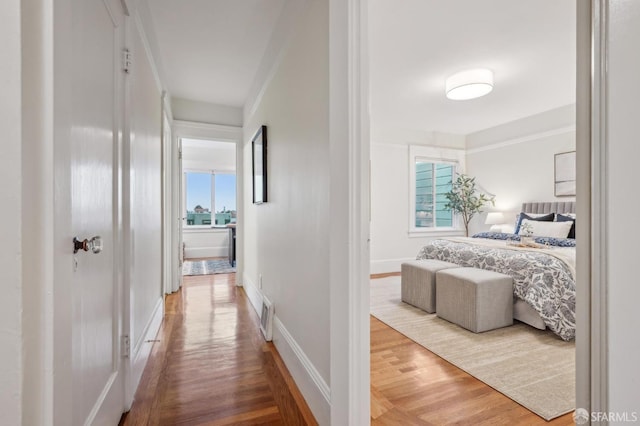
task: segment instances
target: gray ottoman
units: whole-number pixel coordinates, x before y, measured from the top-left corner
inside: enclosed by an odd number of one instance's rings
[[[477,333],[507,326],[513,325],[513,281],[511,277],[500,273],[479,269],[467,267],[437,271],[436,280],[436,292],[437,316]]]
[[[405,262],[401,266],[401,295],[402,301],[419,308],[429,313],[434,313],[436,310],[436,272],[442,270],[450,268],[456,268],[459,266],[452,263],[436,260],[428,259]]]

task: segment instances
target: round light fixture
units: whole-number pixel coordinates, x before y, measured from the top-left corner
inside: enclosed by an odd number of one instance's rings
[[[493,71],[486,69],[473,69],[459,72],[446,79],[446,95],[448,99],[457,100],[465,100],[477,98],[486,95],[492,91],[494,82],[493,77]]]

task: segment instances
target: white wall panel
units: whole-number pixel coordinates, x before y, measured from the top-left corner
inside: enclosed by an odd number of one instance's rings
[[[131,142],[130,153],[131,157],[130,186],[131,253],[130,266],[132,305],[132,345],[135,346],[142,337],[145,328],[151,320],[158,299],[162,297],[161,276],[161,93],[156,84],[151,64],[139,33],[133,30],[132,38],[135,57],[131,85]]]
[[[183,241],[185,244],[185,258],[214,257],[224,257],[228,256],[229,233],[228,229],[217,229],[213,230],[187,230],[183,231]]]

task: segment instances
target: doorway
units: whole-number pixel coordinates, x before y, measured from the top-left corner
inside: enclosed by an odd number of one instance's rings
[[[431,131],[424,129],[411,129],[407,124],[413,118],[419,119],[426,115],[422,112],[418,114],[419,108],[413,108],[409,111],[402,111],[397,102],[388,97],[388,92],[375,94],[376,78],[384,82],[386,88],[393,87],[393,82],[389,77],[390,69],[403,68],[399,56],[408,55],[412,64],[418,63],[412,44],[394,41],[387,38],[385,47],[396,46],[392,49],[393,59],[386,58],[384,71],[374,69],[376,50],[373,44],[379,31],[374,28],[376,21],[369,16],[369,51],[371,58],[369,73],[372,82],[371,105],[371,162],[372,166],[371,177],[372,192],[371,273],[381,273],[399,271],[399,267],[402,262],[414,258],[422,246],[417,235],[411,235],[417,223],[414,210],[413,215],[405,209],[411,209],[407,195],[410,191],[406,183],[415,185],[414,176],[409,176],[410,168],[407,162],[409,145],[430,145],[435,148],[426,157],[432,160],[452,160],[451,155],[446,155],[446,149],[469,150],[466,140],[453,133],[449,134],[437,129]],[[589,174],[585,172],[588,163],[589,141],[584,130],[589,120],[585,120],[584,109],[581,117],[574,107],[555,112],[573,120],[561,125],[556,124],[556,134],[548,134],[547,137],[556,137],[553,149],[569,141],[562,139],[559,143],[557,138],[573,138],[573,145],[566,150],[578,150],[577,166],[579,179],[585,179],[578,183],[578,196],[583,198],[576,198],[579,215],[586,221],[590,220],[589,208]],[[578,59],[579,66],[585,66],[584,62],[579,62],[581,54],[583,60],[591,55],[585,48],[585,36],[590,20],[590,8],[583,4],[576,15],[576,4],[571,4],[574,22],[578,23],[578,28],[569,26],[573,37],[568,44],[568,55],[573,57],[573,81],[568,81],[568,87],[575,87],[576,75],[582,71],[575,69],[576,32],[579,39],[578,44],[581,48]],[[487,135],[477,129],[473,134],[476,145],[472,146],[472,154],[479,158],[483,156],[489,166],[495,170],[501,165],[500,155],[494,155],[498,150],[491,151],[485,147],[494,143],[503,143],[505,149],[510,146],[522,145],[528,141],[521,141],[513,134],[509,137],[503,136],[493,140],[487,139],[480,142],[480,138]],[[421,80],[404,79],[397,92],[406,97],[409,82],[422,84],[417,93],[425,97],[439,82],[423,76]],[[382,14],[385,27],[385,35],[389,29],[392,34],[405,33],[417,40],[424,40],[426,37],[417,37],[416,29],[406,24],[396,31],[390,28],[389,13]],[[396,125],[395,129],[387,123],[383,126],[376,122],[383,114],[376,110],[376,100],[392,107],[391,115]],[[508,210],[519,208],[520,201],[513,200],[512,192],[506,201],[503,192],[502,203],[497,207]],[[580,234],[584,236],[577,251],[584,249],[581,254],[588,257],[589,230],[586,226]],[[439,25],[424,25],[423,19],[422,26],[430,29],[431,35],[426,39],[441,40],[446,31],[436,32]],[[485,213],[472,224],[476,231],[487,230]],[[579,380],[578,398],[585,401],[584,388],[588,387],[584,378],[589,374],[585,374]],[[584,320],[589,314],[578,307],[578,329],[585,325],[588,332],[588,326]],[[475,167],[468,154],[465,157],[467,170],[485,176],[484,172]],[[579,373],[583,373],[588,351],[584,350],[576,366]],[[553,184],[544,194],[540,193],[536,196],[547,201],[554,199]],[[437,50],[427,49],[430,53],[429,60],[431,64],[441,59]],[[389,194],[390,199],[382,201],[376,198],[381,188]],[[405,12],[410,10],[413,15],[422,17],[426,15],[417,11],[415,2],[412,7],[404,8]],[[398,226],[403,229],[394,237],[390,237],[386,230]],[[559,151],[551,153],[551,158],[545,164],[545,168],[553,173],[553,155]],[[584,296],[586,280],[577,284],[576,290]],[[591,101],[584,97],[578,100],[578,111]],[[436,229],[431,235],[422,235],[428,239],[436,238],[441,231]],[[397,9],[393,12],[396,25],[402,11]],[[495,189],[484,182],[479,183],[495,194]],[[381,8],[379,2],[377,5],[369,4],[369,11]],[[431,16],[437,7],[432,4],[427,7]],[[441,92],[444,97],[444,80],[447,76],[443,72]],[[532,155],[523,155],[527,163],[532,162]],[[395,246],[403,248],[395,253],[388,249]],[[397,158],[398,167],[393,169],[390,165]],[[583,340],[577,343],[582,349],[588,340]],[[585,331],[579,331],[578,335],[585,339]],[[589,89],[585,85],[586,80],[582,80],[582,89]],[[465,55],[450,53],[458,59]],[[381,73],[387,73],[385,78],[380,79]],[[454,22],[442,18],[441,22]],[[461,4],[466,2],[457,2],[458,10]],[[509,171],[508,176],[517,176]],[[477,16],[470,9],[470,15]],[[411,223],[407,227],[407,217]],[[577,101],[574,93],[573,102]],[[504,224],[511,221],[505,219]],[[373,415],[375,407],[371,407]],[[415,76],[414,69],[410,71]],[[582,277],[588,277],[588,273]]]
[[[181,165],[182,194],[181,200],[183,247],[184,262],[183,275],[206,275],[218,273],[235,273],[236,257],[237,198],[236,143],[196,139],[182,138],[181,143],[182,150]]]
[[[215,268],[211,265],[207,266],[208,261],[226,266],[224,272],[231,270],[236,273],[235,285],[241,286],[243,255],[242,199],[243,183],[242,172],[243,168],[241,135],[243,130],[237,127],[207,124],[175,120],[172,127],[173,142],[178,153],[173,164],[171,177],[174,190],[171,207],[176,217],[172,231],[176,235],[177,249],[173,255],[173,264],[184,266],[183,261],[192,261],[205,262],[197,265],[200,272],[212,272]],[[182,283],[184,269],[179,269],[177,280]]]

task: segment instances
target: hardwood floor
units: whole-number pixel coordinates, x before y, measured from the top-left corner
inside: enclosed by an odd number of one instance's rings
[[[235,286],[235,273],[185,277],[182,290],[167,297],[165,319],[145,370],[131,411],[121,421],[120,425],[316,425],[315,420],[273,345],[265,343],[259,333],[258,320],[242,289]],[[450,424],[497,425],[574,425],[571,413],[548,422],[379,321],[371,316],[371,425],[446,425]]]
[[[454,366],[375,318],[371,317],[371,425],[447,425],[451,424],[470,425],[573,425],[572,412],[548,422],[462,370]]]
[[[145,370],[131,410],[121,421],[120,425],[313,425],[317,424],[314,418],[272,343],[265,343],[259,331],[258,320],[243,290],[235,286],[235,274],[219,274],[204,276],[185,277],[181,291],[166,297],[166,311],[163,324]]]

